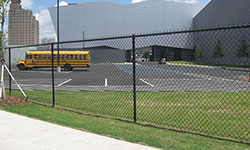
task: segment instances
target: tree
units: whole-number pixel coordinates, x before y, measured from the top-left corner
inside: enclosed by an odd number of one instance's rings
[[[198,63],[201,59],[202,57],[202,54],[201,49],[199,45],[198,44],[195,48],[195,59]]]
[[[9,4],[10,0],[0,0],[0,17],[1,31],[5,31],[4,30],[5,19],[7,15],[7,10],[8,12],[7,8],[8,4]]]
[[[221,43],[222,42],[218,41],[215,48],[214,48],[212,56],[214,58],[220,58],[224,57],[223,51],[221,47]]]
[[[144,51],[143,56],[141,56],[147,60],[148,59],[150,54],[149,55],[149,51]]]
[[[249,55],[248,50],[248,46],[246,40],[241,40],[240,43],[239,47],[237,51],[237,56],[240,57],[248,57]]]
[[[4,32],[0,31],[0,43],[3,43],[3,33]],[[0,59],[4,58],[3,57],[2,51],[0,54]],[[3,44],[0,44],[0,50],[2,50],[3,46]]]
[[[1,51],[2,49],[1,55],[4,49],[4,44],[3,44],[5,36],[4,31],[5,19],[7,15],[7,10],[8,12],[7,8],[8,4],[9,4],[10,0],[0,0],[0,19],[1,31],[0,29],[1,34],[0,36],[1,40],[0,41],[1,41],[0,45]]]

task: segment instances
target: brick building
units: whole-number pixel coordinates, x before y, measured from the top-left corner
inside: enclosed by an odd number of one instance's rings
[[[8,41],[9,45],[27,45],[38,44],[39,42],[39,23],[33,15],[32,12],[33,11],[22,9],[21,2],[21,0],[11,0],[10,8],[9,13],[9,20],[8,37]]]

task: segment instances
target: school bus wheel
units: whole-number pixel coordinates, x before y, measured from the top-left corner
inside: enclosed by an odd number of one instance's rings
[[[19,70],[25,70],[25,68],[24,64],[19,64],[18,66]]]
[[[67,71],[71,71],[72,69],[71,65],[69,64],[65,64],[64,66],[64,70]]]

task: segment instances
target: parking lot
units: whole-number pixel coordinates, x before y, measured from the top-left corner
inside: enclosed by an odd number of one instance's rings
[[[221,67],[199,67],[180,65],[162,65],[155,63],[145,63],[141,64],[136,64],[136,82],[138,91],[226,91],[230,92],[249,91],[250,85],[247,78],[249,74],[248,71],[233,70],[220,68]],[[133,91],[133,71],[132,64],[128,63],[121,63],[119,64],[94,64],[88,69],[73,68],[75,70],[69,72],[63,71],[60,73],[55,72],[55,86],[56,90],[79,91]],[[52,76],[51,69],[36,69],[25,71],[19,71],[16,67],[12,67],[12,72],[16,80],[24,90],[51,90],[52,80]],[[5,72],[5,85],[7,89],[9,84],[7,72]],[[12,88],[18,88],[13,81],[12,80]]]

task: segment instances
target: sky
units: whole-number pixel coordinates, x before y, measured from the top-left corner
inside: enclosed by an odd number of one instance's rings
[[[55,7],[57,2],[57,0],[22,0],[22,5],[24,9],[29,9],[33,11],[33,13],[38,21],[39,21],[40,33],[40,40],[44,38],[52,38],[56,39],[56,35],[50,17],[48,9],[50,7]],[[60,0],[60,6],[62,5],[66,5],[69,3],[82,3],[89,2],[104,1],[108,1],[123,4],[137,3],[138,2],[147,1],[145,0]],[[167,1],[172,1],[188,3],[208,2],[211,0],[169,0]],[[7,33],[7,25],[6,23],[5,30]]]

